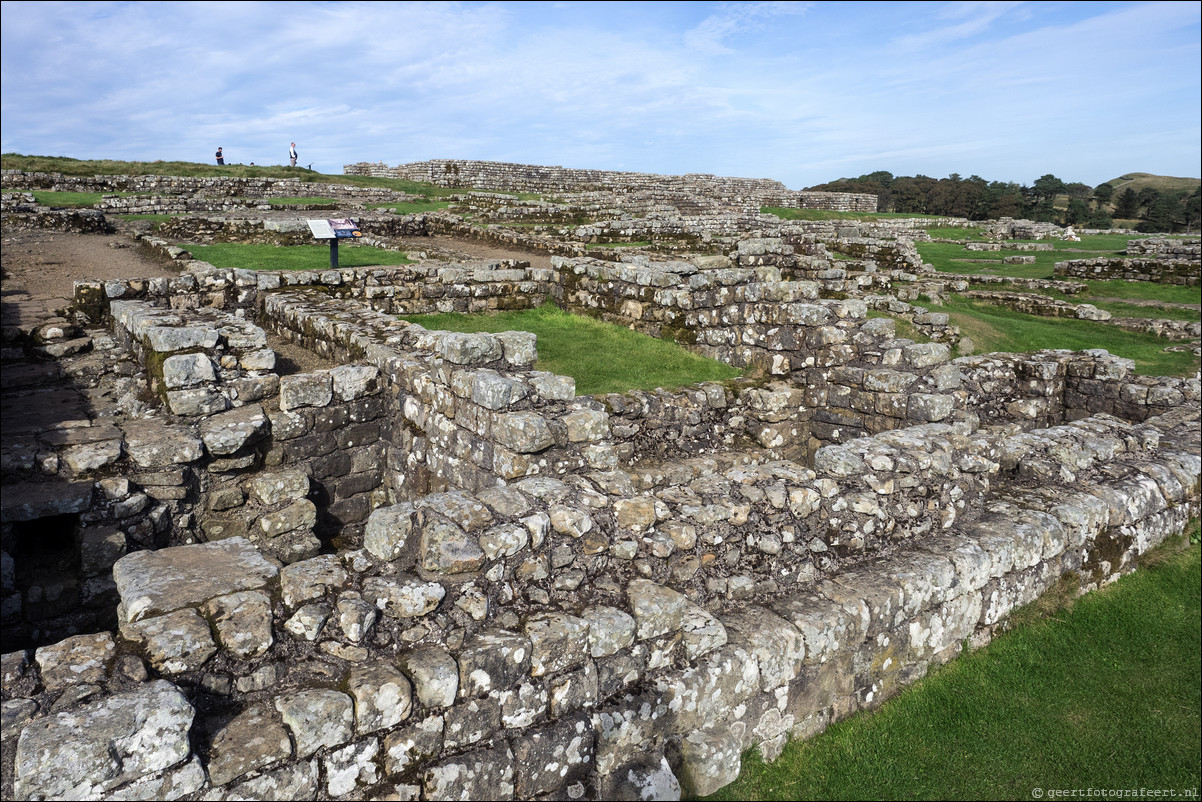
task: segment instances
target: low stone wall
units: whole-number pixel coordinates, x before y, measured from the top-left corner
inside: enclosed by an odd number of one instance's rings
[[[600,192],[619,194],[666,191],[722,199],[735,206],[773,206],[871,212],[877,211],[876,195],[790,191],[779,182],[767,179],[730,178],[703,174],[676,176],[465,160],[436,160],[399,165],[391,168],[381,164],[360,163],[344,166],[344,174],[393,177],[454,188],[471,188],[506,192],[555,193]]]
[[[1158,238],[1128,240],[1126,253],[1129,257],[1146,256],[1173,261],[1190,261],[1197,262],[1202,260],[1202,240],[1196,239]]]
[[[1100,257],[1092,259],[1072,260],[1055,263],[1054,272],[1055,276],[1094,280],[1121,279],[1131,281],[1144,281],[1175,285],[1198,286],[1202,278],[1202,268],[1198,261],[1173,261],[1157,259]]]
[[[0,196],[0,224],[6,230],[53,230],[82,233],[107,233],[112,230],[110,225],[101,212],[93,209],[55,209],[37,204],[33,195],[29,193],[6,193]]]

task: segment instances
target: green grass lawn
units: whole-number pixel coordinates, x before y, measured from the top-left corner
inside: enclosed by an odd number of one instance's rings
[[[68,192],[35,190],[30,194],[33,194],[37,203],[46,206],[73,208],[90,208],[101,202],[104,194],[118,194],[124,197],[132,193]]]
[[[191,252],[196,259],[202,260],[221,268],[261,270],[324,270],[329,268],[329,247],[325,245],[277,246],[262,244],[240,244],[228,243],[208,245],[194,245],[186,243],[177,244]],[[412,264],[403,252],[379,249],[367,246],[339,245],[339,267],[358,267]]]
[[[409,316],[404,318],[428,329],[467,332],[527,331],[536,334],[539,358],[535,368],[576,379],[577,395],[591,395],[637,389],[675,388],[705,381],[721,381],[741,375],[739,370],[688,351],[672,342],[648,337],[620,326],[565,312],[548,303],[536,309],[485,315],[448,314]]]
[[[948,312],[951,324],[959,327],[962,333],[974,341],[976,353],[1006,352],[1021,353],[1050,348],[1078,350],[1100,348],[1135,361],[1137,372],[1144,375],[1191,376],[1199,370],[1199,358],[1189,353],[1167,353],[1163,351],[1170,341],[1155,336],[1130,332],[1095,322],[1073,319],[1038,317],[1017,312],[995,304],[954,296],[944,306],[928,306],[931,311]]]
[[[710,798],[721,800],[880,799],[1052,799],[1052,789],[1171,789],[1196,793],[1200,783],[1202,696],[1202,637],[1202,575],[1197,544],[1184,551],[1151,555],[1160,561],[1076,601],[1072,608],[1027,623],[941,668],[875,712],[854,716],[808,741],[790,744],[775,764],[767,765],[754,756],[744,761],[743,777]]]

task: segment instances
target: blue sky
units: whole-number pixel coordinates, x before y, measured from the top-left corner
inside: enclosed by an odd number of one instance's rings
[[[1091,186],[1131,171],[1199,177],[1202,146],[1202,2],[1006,2],[336,3],[3,2],[0,150],[81,158],[208,161],[219,144],[230,163],[285,164],[289,141],[296,140],[302,163],[333,174],[349,162],[462,158],[675,174],[690,172],[777,179],[794,189],[877,170],[942,177],[954,172],[1028,184],[1046,172]]]

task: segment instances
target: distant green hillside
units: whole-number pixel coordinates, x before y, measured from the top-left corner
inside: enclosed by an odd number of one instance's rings
[[[1191,193],[1202,185],[1202,179],[1153,175],[1148,173],[1135,172],[1123,174],[1119,177],[1105,182],[1114,188],[1116,196],[1125,189],[1130,188],[1138,194],[1142,189],[1150,187],[1163,194]]]

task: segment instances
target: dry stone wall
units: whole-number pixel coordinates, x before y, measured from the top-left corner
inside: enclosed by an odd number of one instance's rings
[[[1197,261],[1173,261],[1154,258],[1121,258],[1100,257],[1092,259],[1072,260],[1055,263],[1054,276],[1093,280],[1106,280],[1119,279],[1131,281],[1144,281],[1173,285],[1198,286],[1202,279],[1202,265]]]

